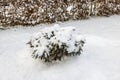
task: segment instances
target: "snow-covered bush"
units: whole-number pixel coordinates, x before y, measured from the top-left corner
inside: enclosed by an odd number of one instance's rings
[[[44,61],[46,62],[50,62],[63,59],[65,56],[69,56],[80,55],[82,50],[83,44],[84,46],[85,41],[81,35],[79,35],[75,28],[76,27],[60,27],[57,25],[53,26],[55,27],[45,28],[41,30],[40,31],[40,32],[34,35],[28,43],[29,44],[31,49],[32,49],[32,55],[35,59],[39,58]]]

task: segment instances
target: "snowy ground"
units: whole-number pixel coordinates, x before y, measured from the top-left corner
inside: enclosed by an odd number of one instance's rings
[[[31,58],[29,51],[26,44],[32,34],[39,31],[41,28],[53,26],[53,24],[49,25],[40,25],[40,27],[37,26],[35,27],[22,28],[22,27],[2,31],[1,29],[0,34],[0,80],[120,80],[120,16],[114,16],[107,18],[93,18],[88,20],[78,21],[70,21],[62,23],[58,23],[59,25],[63,27],[70,26],[75,26],[80,31],[82,35],[84,35],[86,39],[86,43],[84,47],[84,51],[81,55],[81,56],[70,58],[69,59],[62,62],[51,64],[47,64],[43,63],[40,61],[35,60]]]

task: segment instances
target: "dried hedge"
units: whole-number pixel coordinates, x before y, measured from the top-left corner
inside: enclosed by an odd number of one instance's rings
[[[87,19],[91,16],[109,16],[115,14],[120,14],[120,0],[1,0],[0,3],[0,25],[4,26],[25,25],[33,25],[41,23],[52,23],[60,21],[74,20],[83,19]]]

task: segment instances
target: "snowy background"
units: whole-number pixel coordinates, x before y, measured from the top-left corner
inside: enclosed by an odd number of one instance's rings
[[[27,45],[26,44],[29,40],[31,35],[33,35],[33,33],[39,32],[40,29],[47,27],[53,26],[55,24],[44,24],[38,25],[35,27],[29,27],[25,28],[21,27],[7,30],[1,30],[0,33],[0,80],[120,80],[120,16],[115,15],[108,18],[92,18],[88,20],[76,21],[70,21],[62,23],[58,23],[61,27],[65,27],[72,26],[76,27],[80,32],[86,39],[86,43],[83,50],[84,51],[80,56],[71,58],[62,62],[51,64],[46,64],[40,61],[32,59]]]

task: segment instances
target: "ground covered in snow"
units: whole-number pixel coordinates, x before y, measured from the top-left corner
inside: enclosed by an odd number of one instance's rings
[[[84,47],[83,52],[80,56],[74,57],[68,59],[58,63],[46,64],[40,61],[32,59],[27,45],[26,44],[29,40],[31,35],[34,33],[39,32],[40,29],[47,27],[53,26],[54,24],[49,25],[45,24],[47,25],[42,24],[35,27],[33,27],[21,28],[23,27],[6,30],[1,30],[0,33],[0,80],[120,80],[120,16],[115,15],[108,18],[102,18],[104,17],[98,18],[93,18],[88,20],[76,21],[70,21],[62,23],[57,23],[62,27],[73,26],[77,28],[80,32],[86,39],[86,43]]]

